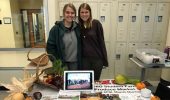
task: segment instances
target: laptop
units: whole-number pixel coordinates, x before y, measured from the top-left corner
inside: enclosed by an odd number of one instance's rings
[[[75,70],[77,71],[64,71],[64,90],[73,91],[94,91],[94,72],[90,70],[77,70],[79,71]]]

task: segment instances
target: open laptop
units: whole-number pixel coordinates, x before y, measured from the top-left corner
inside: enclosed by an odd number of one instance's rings
[[[64,90],[73,91],[94,91],[94,72],[90,70],[83,71],[77,70],[79,71],[64,71]]]

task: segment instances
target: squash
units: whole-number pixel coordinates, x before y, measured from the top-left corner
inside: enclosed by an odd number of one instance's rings
[[[25,98],[23,94],[24,93],[17,92],[19,93],[15,93],[12,97],[12,100],[25,100]]]

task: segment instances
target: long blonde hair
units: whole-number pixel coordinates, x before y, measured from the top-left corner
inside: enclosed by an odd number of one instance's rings
[[[84,21],[81,19],[80,14],[80,10],[83,8],[89,11],[90,13],[90,15],[89,20],[88,18],[86,25],[88,26],[85,28],[91,28],[92,26],[92,16],[91,7],[89,6],[90,5],[86,3],[82,3],[79,8],[78,13],[78,17],[79,23],[82,27],[84,25]]]

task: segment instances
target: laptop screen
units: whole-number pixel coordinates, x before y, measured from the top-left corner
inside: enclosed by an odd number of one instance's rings
[[[64,71],[64,90],[80,91],[90,91],[94,90],[94,72],[92,71]]]

